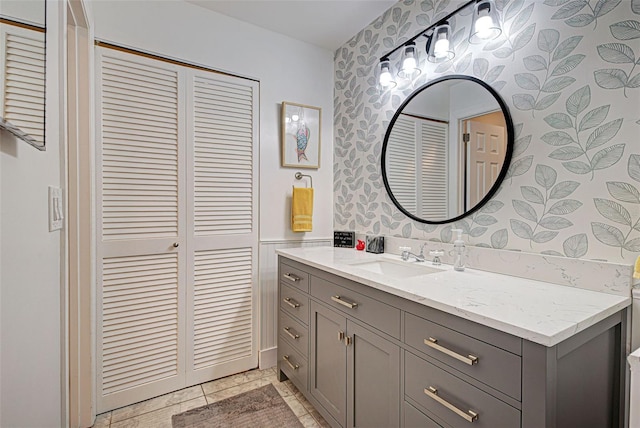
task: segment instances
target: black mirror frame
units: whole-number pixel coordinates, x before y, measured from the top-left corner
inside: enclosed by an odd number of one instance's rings
[[[514,143],[514,128],[512,118],[507,106],[496,90],[484,81],[471,76],[454,74],[441,77],[428,82],[412,92],[396,111],[386,130],[381,153],[381,163],[383,183],[388,194],[394,204],[403,214],[412,219],[419,222],[429,224],[442,224],[453,223],[478,210],[488,202],[497,191],[504,179],[510,165]],[[482,200],[478,202],[475,206],[463,213],[453,218],[439,221],[426,220],[408,212],[397,200],[391,191],[386,172],[386,152],[391,131],[397,119],[406,105],[421,92],[438,83],[446,80],[466,80],[474,82],[484,87],[487,91],[491,93],[498,103],[503,113],[507,130],[507,144],[504,161],[500,172],[493,185]]]

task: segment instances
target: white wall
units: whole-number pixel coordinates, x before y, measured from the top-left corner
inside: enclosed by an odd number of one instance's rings
[[[10,18],[14,18],[20,21],[26,21],[33,24],[41,26],[45,26],[45,0],[2,0],[0,3],[0,14]]]
[[[403,110],[403,112],[423,117],[448,121],[449,119],[449,105],[450,101],[449,86],[448,84],[432,86],[415,96]]]
[[[46,152],[41,152],[5,132],[0,132],[0,379],[0,427],[58,427],[63,424],[64,386],[63,374],[62,315],[64,288],[62,279],[62,235],[60,231],[50,233],[48,229],[47,204],[48,185],[62,186],[60,110],[62,112],[60,90],[60,20],[63,16],[64,2],[50,2],[48,6],[47,79],[47,107]]]
[[[97,1],[93,2],[95,25],[95,38],[203,65],[260,80],[260,240],[324,238],[332,236],[333,172],[333,52],[292,39],[182,1]],[[315,209],[313,232],[303,234],[290,232],[290,197],[292,184],[305,185],[293,179],[296,169],[280,167],[280,102],[285,101],[322,107],[322,131],[321,169],[304,172],[313,176]]]

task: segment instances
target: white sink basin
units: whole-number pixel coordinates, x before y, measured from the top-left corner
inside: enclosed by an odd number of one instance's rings
[[[405,278],[441,272],[443,270],[427,266],[423,263],[397,261],[385,259],[379,259],[377,260],[373,260],[350,263],[352,267],[387,276],[397,278]]]

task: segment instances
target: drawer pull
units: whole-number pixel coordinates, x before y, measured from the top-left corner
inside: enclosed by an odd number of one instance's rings
[[[297,282],[301,280],[302,278],[296,276],[290,273],[285,273],[283,276],[293,282]]]
[[[299,369],[299,365],[295,364],[293,364],[290,360],[288,355],[284,355],[283,358],[284,361],[290,366],[292,370],[297,370]]]
[[[438,344],[436,338],[429,337],[428,339],[424,339],[424,343],[428,346],[450,356],[469,365],[474,365],[478,363],[479,359],[478,357],[471,355],[465,356],[457,353]]]
[[[466,411],[461,410],[452,404],[440,397],[436,388],[430,386],[424,389],[424,393],[429,397],[433,399],[455,413],[463,418],[469,422],[475,422],[478,418],[478,414],[471,410]]]
[[[290,331],[290,327],[284,327],[283,329],[292,339],[297,340],[300,336],[298,334],[294,334]]]
[[[342,305],[351,309],[353,309],[357,307],[358,305],[357,303],[353,303],[345,301],[341,299],[341,296],[337,295],[331,297],[331,300]]]
[[[300,305],[300,304],[296,302],[292,299],[288,297],[286,298],[284,298],[283,301],[290,306],[295,309],[301,306]]]
[[[339,331],[338,333],[339,339],[337,340],[342,341],[343,341],[345,337],[345,333],[343,331]]]

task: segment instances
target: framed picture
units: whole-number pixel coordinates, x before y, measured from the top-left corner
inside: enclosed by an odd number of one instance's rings
[[[321,122],[321,108],[286,102],[282,102],[282,137],[281,146],[282,154],[282,167],[309,168],[320,168]]]

